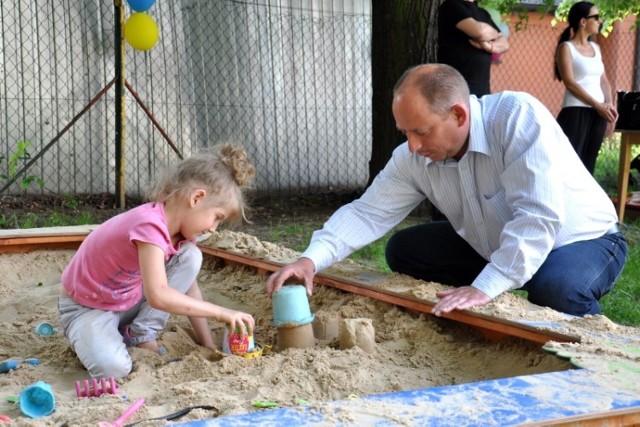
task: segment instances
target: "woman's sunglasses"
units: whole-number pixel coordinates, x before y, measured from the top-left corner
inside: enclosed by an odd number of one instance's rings
[[[601,20],[600,19],[600,15],[598,14],[592,14],[594,15],[590,15],[585,18],[585,19],[589,19],[592,18],[596,20],[597,21]]]

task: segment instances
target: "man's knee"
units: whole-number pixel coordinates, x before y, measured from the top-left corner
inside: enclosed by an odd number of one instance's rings
[[[537,305],[551,308],[557,311],[576,316],[583,316],[589,314],[600,314],[600,306],[598,301],[601,296],[594,294],[593,284],[589,284],[585,281],[577,281],[565,276],[558,276],[551,280],[547,280],[543,281],[539,276],[535,282],[530,282],[525,288],[528,292],[528,300]]]
[[[392,271],[397,272],[402,269],[403,261],[406,257],[401,253],[403,246],[402,242],[404,239],[400,238],[397,233],[390,237],[386,245],[385,252],[385,256],[387,264]]]

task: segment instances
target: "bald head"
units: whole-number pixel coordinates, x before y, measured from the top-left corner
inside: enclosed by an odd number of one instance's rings
[[[394,99],[407,91],[417,89],[427,101],[431,110],[435,113],[443,116],[447,114],[452,106],[457,103],[461,103],[468,106],[469,102],[469,90],[468,85],[460,73],[452,67],[444,64],[425,64],[413,67],[404,72],[394,87]]]

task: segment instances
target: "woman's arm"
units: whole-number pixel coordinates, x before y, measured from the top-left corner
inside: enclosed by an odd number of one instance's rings
[[[469,39],[469,41],[472,45],[478,49],[484,50],[490,53],[501,54],[506,52],[509,48],[509,43],[506,37],[505,37],[499,33],[498,37],[494,39],[486,41],[480,41],[472,39]]]
[[[613,116],[612,120],[608,119],[607,127],[605,133],[605,137],[611,137],[615,131],[615,125],[619,117],[619,113],[616,106],[614,102],[614,93],[609,81],[605,71],[601,78],[601,87],[605,96],[605,103],[610,105],[609,111]]]
[[[468,35],[470,38],[480,42],[493,40],[501,36],[501,33],[489,24],[477,20],[473,18],[467,18],[460,21],[456,24],[456,28]]]

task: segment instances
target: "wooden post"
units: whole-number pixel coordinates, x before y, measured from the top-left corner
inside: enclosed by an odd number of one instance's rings
[[[114,0],[115,38],[115,94],[116,103],[115,108],[115,152],[116,160],[115,183],[116,206],[121,209],[125,209],[125,100],[125,60],[124,17],[124,9],[122,0]]]

